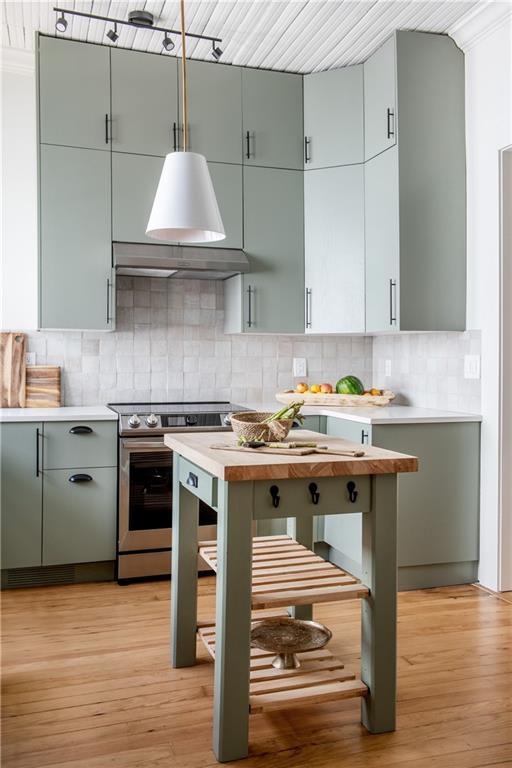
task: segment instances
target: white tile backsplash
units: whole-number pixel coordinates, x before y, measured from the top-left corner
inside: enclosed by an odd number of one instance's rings
[[[29,334],[28,349],[36,353],[38,364],[57,364],[63,367],[63,397],[65,405],[89,405],[117,401],[219,399],[238,401],[273,401],[277,388],[288,388],[299,380],[292,377],[292,357],[305,356],[308,361],[308,381],[336,381],[341,375],[353,373],[370,385],[372,378],[372,337],[248,336],[224,335],[223,284],[215,281],[173,280],[119,277],[117,283],[117,330],[111,333],[91,332],[42,332]]]

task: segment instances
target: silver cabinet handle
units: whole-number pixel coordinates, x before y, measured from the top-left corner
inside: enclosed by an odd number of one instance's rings
[[[305,164],[309,163],[311,161],[311,157],[309,153],[309,150],[311,142],[311,138],[306,136],[304,138],[304,160]]]
[[[389,316],[390,325],[396,324],[396,288],[397,284],[396,280],[390,279],[389,282],[389,300],[390,318]]]
[[[390,108],[387,108],[387,138],[389,139],[395,135],[394,126],[394,109]]]
[[[252,297],[255,290],[249,285],[247,289],[248,301],[248,312],[247,327],[251,328],[253,326],[252,311]]]
[[[305,307],[305,320],[306,320],[305,324],[306,328],[312,328],[311,317],[311,309],[312,291],[310,288],[306,288]]]

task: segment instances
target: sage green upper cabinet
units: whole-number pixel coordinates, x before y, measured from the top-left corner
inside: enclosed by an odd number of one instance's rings
[[[305,222],[306,333],[319,333],[364,332],[365,326],[364,179],[363,164],[353,165],[307,171],[304,175]]]
[[[396,143],[396,62],[395,35],[384,43],[364,64],[364,129],[365,159],[368,160]],[[421,100],[421,93],[416,93],[416,99]]]
[[[389,330],[400,329],[399,306],[400,281],[399,184],[398,157],[397,147],[378,155],[364,165],[365,183],[364,187],[365,203],[366,259],[366,332]]]
[[[366,231],[366,331],[464,331],[466,319],[466,198],[465,173],[464,55],[451,38],[444,35],[399,30],[383,48],[380,55],[392,44],[396,55],[397,106],[399,129],[396,145],[377,154],[365,163]],[[372,111],[366,118],[367,135],[372,136]],[[381,70],[385,71],[385,61],[381,61]],[[372,140],[372,155],[377,146]],[[365,80],[365,99],[368,94]]]
[[[205,156],[208,161],[241,164],[242,160],[242,77],[240,68],[233,66],[192,60],[187,62],[187,79],[189,114],[188,148]]]
[[[117,242],[148,243],[155,245],[155,240],[146,236],[145,232],[164,160],[157,157],[117,153],[112,156],[113,212],[113,240]],[[208,247],[234,248],[243,248],[242,199],[242,166],[208,162],[209,168],[227,237],[221,241],[208,243]]]
[[[131,50],[111,48],[111,59],[112,121],[111,129],[112,151],[162,156],[178,148],[178,97],[177,90],[178,70],[176,58],[163,55],[149,54]]]
[[[110,112],[110,52],[108,47],[42,36],[38,36],[39,57],[38,64],[39,140],[44,143],[111,151],[107,132]]]
[[[251,273],[236,276],[225,281],[225,299],[226,333],[248,332],[257,333],[303,333],[304,324],[303,182],[302,172],[263,168],[244,168],[244,249],[250,261]]]
[[[304,76],[304,131],[305,135],[304,164],[305,169],[316,169],[349,164],[362,163],[364,159],[363,124],[363,68],[361,64],[336,70],[315,73]]]
[[[302,76],[293,74],[253,69],[242,69],[243,148],[244,165],[249,165],[298,170],[303,168],[303,97]]]
[[[42,506],[42,478],[40,454],[42,430],[42,423],[11,423],[0,425],[1,516],[1,569],[32,567],[41,566]]]
[[[57,329],[88,329],[109,330],[113,328],[113,307],[115,294],[112,282],[111,255],[111,166],[109,153],[96,150],[40,145],[40,328]]]

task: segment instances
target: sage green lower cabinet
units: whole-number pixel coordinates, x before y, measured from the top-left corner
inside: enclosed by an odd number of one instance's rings
[[[116,470],[113,466],[106,468],[86,468],[45,471],[43,502],[43,537],[42,560],[43,566],[70,563],[99,562],[115,559],[116,525]]]
[[[113,153],[112,158],[113,214],[113,240],[118,242],[155,244],[155,240],[146,236],[146,229],[163,165],[164,158],[134,154]],[[242,229],[242,166],[212,162],[208,164],[217,199],[227,235],[225,239],[216,243],[208,243],[208,247],[243,248]]]
[[[372,445],[419,456],[419,471],[413,475],[400,475],[398,483],[398,581],[400,589],[413,589],[472,582],[477,578],[479,515],[479,470],[480,424],[469,422],[373,425],[369,427],[342,419],[327,417],[327,434],[359,441],[357,431],[362,425],[369,435]],[[356,515],[342,515],[325,518],[324,538],[332,560],[358,575],[361,567],[361,524]]]
[[[225,281],[225,333],[304,333],[304,250],[303,227],[303,172],[268,168],[244,167],[244,249],[250,261],[250,273],[238,275]]]
[[[41,565],[42,501],[42,476],[40,466],[42,423],[17,423],[0,424],[1,550],[1,569],[8,569],[33,567]]]
[[[114,328],[113,316],[114,299],[111,246],[111,169],[110,154],[99,150],[81,149],[60,146],[40,145],[40,326],[44,329],[110,330]]]

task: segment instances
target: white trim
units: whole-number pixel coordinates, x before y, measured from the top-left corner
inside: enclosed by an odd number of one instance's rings
[[[494,2],[494,0],[489,0],[484,5],[478,6],[456,22],[452,27],[448,29],[448,33],[465,53],[501,27],[512,24],[512,8],[508,2]]]
[[[500,321],[499,434],[498,515],[498,550],[497,554],[498,574],[498,591],[512,590],[512,393],[511,389],[512,385],[512,144],[499,151],[500,171]]]
[[[35,52],[7,47],[0,47],[0,71],[16,74],[27,75],[33,75],[35,71]]]

